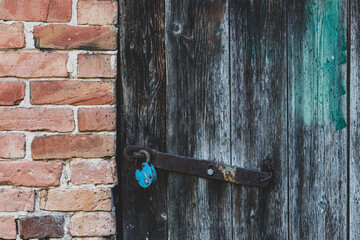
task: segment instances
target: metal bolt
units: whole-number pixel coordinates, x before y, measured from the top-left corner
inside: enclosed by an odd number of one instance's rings
[[[214,172],[213,169],[209,168],[207,171],[207,173],[209,176],[213,175]]]

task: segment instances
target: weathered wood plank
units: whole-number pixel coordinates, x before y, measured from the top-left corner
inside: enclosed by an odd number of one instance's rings
[[[304,0],[288,1],[288,41],[289,53],[288,57],[289,75],[289,180],[289,239],[346,239],[347,235],[347,166],[346,79],[346,8],[347,2],[343,0],[322,0],[318,1]]]
[[[286,56],[286,6],[281,0],[259,1],[244,0],[240,1],[232,0],[230,4],[230,20],[231,84],[231,118],[232,164],[249,168],[259,169],[266,158],[271,158],[274,171],[274,177],[269,187],[265,189],[246,187],[233,186],[233,217],[234,239],[287,239],[288,222],[287,209],[287,184],[288,179],[287,148],[287,84],[286,71],[287,67]]]
[[[119,104],[120,118],[120,148],[123,149],[128,144],[142,145],[165,151],[166,145],[165,137],[166,133],[166,95],[166,80],[164,32],[165,18],[165,2],[161,0],[142,0],[138,1],[128,0],[121,0],[120,5],[120,22],[119,26],[120,54],[120,88],[121,95]],[[166,195],[167,178],[166,174],[160,172],[157,184],[147,189],[142,189],[137,183],[135,176],[136,168],[133,163],[122,161],[122,165],[119,169],[123,175],[122,183],[123,191],[123,239],[167,239],[167,214]]]
[[[351,41],[350,54],[350,75],[350,138],[350,179],[349,177],[350,185],[350,189],[349,193],[350,205],[349,207],[350,211],[350,232],[349,230],[350,235],[349,239],[353,240],[360,239],[360,174],[359,176],[360,168],[360,96],[360,2],[357,0],[352,0],[350,10],[351,16],[350,20],[351,22],[350,37]]]
[[[228,163],[230,163],[230,115],[228,43],[228,13],[226,0],[166,0],[166,50],[167,72],[167,152]],[[168,181],[168,213],[169,239],[232,239],[231,192],[231,184],[177,174],[170,174]]]

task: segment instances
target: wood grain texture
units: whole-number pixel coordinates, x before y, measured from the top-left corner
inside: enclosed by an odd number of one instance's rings
[[[324,1],[303,1],[288,1],[288,35],[289,97],[289,202],[289,239],[346,239],[347,231],[346,221],[347,215],[347,168],[346,91],[346,0]]]
[[[120,2],[120,24],[119,28],[120,52],[121,96],[119,105],[121,113],[120,136],[120,149],[124,149],[126,145],[133,144],[151,147],[162,151],[166,150],[165,132],[166,126],[165,90],[166,82],[164,31],[165,11],[164,0],[143,0],[139,1],[125,0]],[[159,171],[157,184],[148,189],[141,188],[135,180],[135,170],[140,167],[122,160],[122,169],[123,203],[123,214],[122,218],[123,224],[123,239],[167,239],[166,189],[167,183],[167,175]]]
[[[195,1],[191,0],[166,0],[166,45],[167,79],[167,151],[171,153],[223,162],[230,163],[230,103],[229,86],[228,9],[226,0]],[[230,184],[177,174],[170,174],[168,181],[168,213],[169,239],[232,239],[231,188]]]
[[[360,239],[360,178],[359,174],[360,170],[360,117],[360,37],[360,2],[357,0],[352,0],[350,9],[351,33],[350,37],[351,41],[350,54],[350,77],[350,146],[350,174],[349,172],[350,189],[349,194],[350,204],[349,208],[350,212],[349,239],[353,240]]]
[[[287,152],[287,86],[286,71],[287,67],[286,58],[286,8],[282,1],[249,1],[230,1],[230,17],[231,23],[230,27],[231,77],[231,128],[232,164],[255,169],[265,168],[262,160],[270,157],[274,176],[268,188],[262,189],[240,186],[233,186],[233,223],[234,239],[287,239],[288,220],[287,211],[287,181],[288,177]]]
[[[120,62],[121,78],[118,90],[120,102],[120,150],[128,144],[144,145],[165,152],[221,162],[242,167],[273,171],[274,176],[268,188],[262,189],[242,186],[160,171],[157,183],[149,189],[141,189],[135,181],[134,174],[136,167],[122,161],[123,212],[122,225],[124,239],[356,239],[360,238],[360,199],[359,128],[360,90],[358,80],[360,76],[360,4],[358,0],[351,0],[351,50],[347,44],[347,0],[300,0],[296,1],[266,0],[144,0],[136,1],[120,0]],[[350,83],[347,82],[347,64],[350,64]],[[347,52],[351,51],[351,61],[347,63]],[[351,101],[348,107],[347,93]]]

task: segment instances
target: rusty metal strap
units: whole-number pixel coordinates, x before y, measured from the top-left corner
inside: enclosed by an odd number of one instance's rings
[[[147,151],[150,155],[150,161],[155,168],[173,172],[176,172],[205,178],[226,181],[238,184],[260,187],[266,187],[268,184],[272,176],[272,172],[265,172],[232,166],[212,161],[203,160],[161,152],[149,148],[130,145],[125,148],[124,152],[125,158],[129,161],[137,162],[140,158],[144,161],[146,156],[139,152],[143,150]]]

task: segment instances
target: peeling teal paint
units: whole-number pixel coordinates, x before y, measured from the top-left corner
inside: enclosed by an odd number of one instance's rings
[[[343,1],[339,0],[334,0],[330,1],[325,0],[321,1],[309,1],[304,12],[305,22],[305,31],[302,40],[302,48],[303,46],[301,77],[297,80],[303,82],[299,85],[302,86],[302,109],[305,124],[310,124],[315,122],[321,126],[334,126],[338,130],[342,129],[346,127],[346,122],[343,111],[343,102],[346,101],[346,92],[344,84],[344,70],[343,66],[346,62],[346,37],[343,22],[344,17],[342,10]]]

